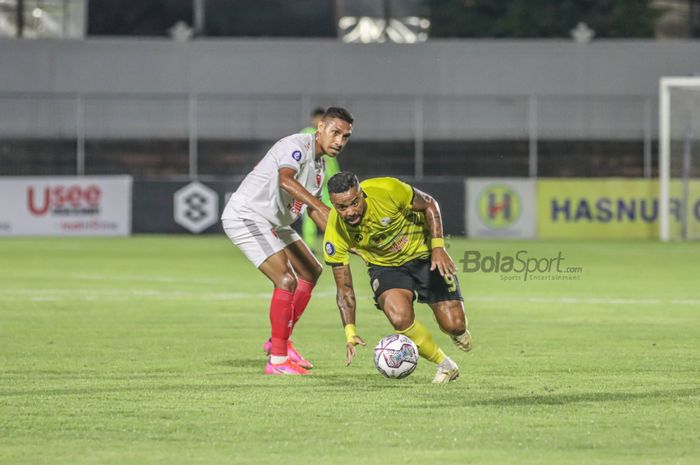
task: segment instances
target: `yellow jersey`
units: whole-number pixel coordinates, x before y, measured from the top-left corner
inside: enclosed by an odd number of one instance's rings
[[[349,265],[349,250],[354,249],[367,263],[382,266],[398,266],[417,258],[425,258],[430,255],[428,227],[423,213],[411,210],[414,192],[411,186],[393,177],[367,179],[359,184],[365,198],[366,206],[360,225],[353,226],[346,223],[335,209],[331,209],[324,237],[324,261],[330,265]]]

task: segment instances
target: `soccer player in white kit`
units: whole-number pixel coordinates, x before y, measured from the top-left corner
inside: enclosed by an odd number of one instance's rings
[[[294,134],[278,141],[247,176],[230,198],[221,216],[225,232],[231,240],[261,272],[271,280],[274,286],[270,308],[271,338],[264,344],[264,350],[270,354],[264,373],[274,375],[305,375],[313,365],[298,353],[290,339],[294,327],[304,311],[311,297],[312,290],[321,274],[322,266],[291,226],[307,208],[309,215],[321,230],[325,230],[330,209],[320,201],[324,174],[323,154],[335,157],[342,151],[352,133],[353,115],[339,106],[326,109],[315,134]]]

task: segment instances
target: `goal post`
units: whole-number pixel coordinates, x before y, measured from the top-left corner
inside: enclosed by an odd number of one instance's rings
[[[659,85],[659,235],[661,241],[700,239],[700,228],[698,224],[700,217],[700,204],[697,197],[700,192],[699,176],[700,166],[700,77],[661,77]]]

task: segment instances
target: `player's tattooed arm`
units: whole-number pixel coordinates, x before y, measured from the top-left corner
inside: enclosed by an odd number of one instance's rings
[[[356,303],[352,281],[352,277],[349,265],[333,266],[333,272],[337,290],[337,304],[340,311],[341,319],[345,329],[346,337],[346,366],[350,365],[356,353],[356,345],[366,346],[366,344],[362,338],[355,333],[355,315]]]
[[[321,222],[325,226],[330,209],[317,198],[313,195],[301,184],[294,177],[296,173],[294,169],[286,167],[279,168],[278,174],[280,187],[290,194],[295,199],[305,204],[310,208],[319,212],[326,220]]]
[[[424,212],[431,239],[431,271],[437,268],[442,276],[450,276],[456,273],[456,268],[451,258],[445,249],[444,244],[442,223],[439,205],[433,197],[413,187],[414,195],[411,207],[414,211]]]
[[[413,211],[423,212],[425,214],[426,222],[428,226],[431,238],[443,238],[443,232],[441,216],[439,205],[433,197],[413,187],[414,195],[411,207]]]
[[[356,301],[350,268],[349,265],[340,265],[332,267],[337,290],[336,300],[340,314],[343,326],[350,324],[355,324]]]

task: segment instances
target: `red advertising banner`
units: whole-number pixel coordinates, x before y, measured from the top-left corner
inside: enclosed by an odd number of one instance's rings
[[[128,176],[104,176],[70,177],[14,177],[0,178],[0,236],[106,236],[129,235],[131,231],[131,200],[132,178]]]

